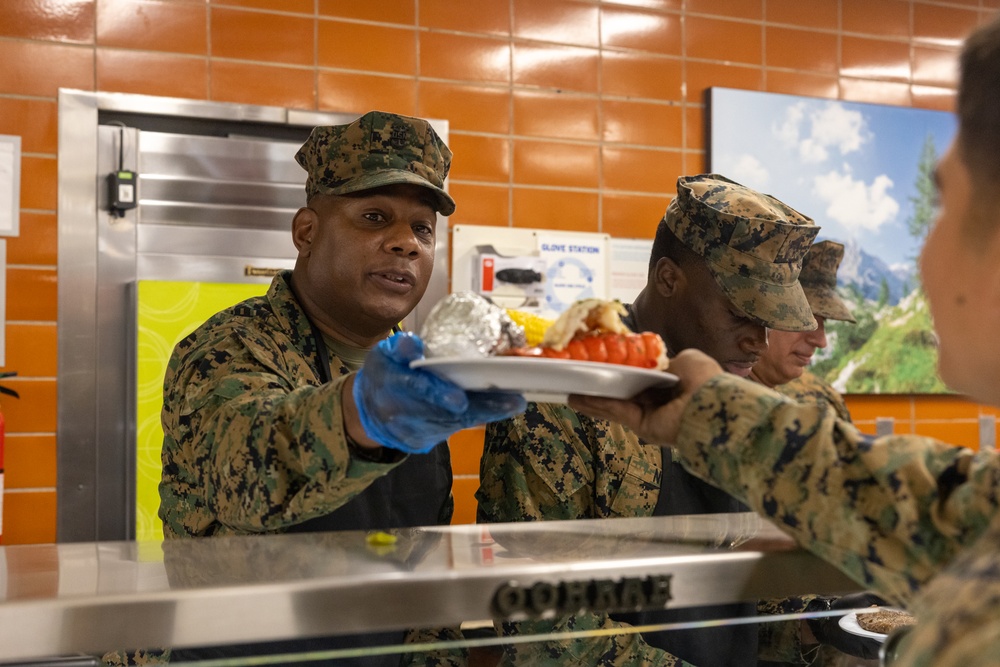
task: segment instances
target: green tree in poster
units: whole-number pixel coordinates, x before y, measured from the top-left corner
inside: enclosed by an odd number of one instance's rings
[[[938,158],[933,136],[929,134],[925,139],[919,160],[917,177],[914,186],[917,194],[908,198],[913,204],[913,215],[907,220],[908,231],[918,242],[922,248],[934,217],[936,202],[936,192],[933,175]]]
[[[881,279],[880,289],[877,304],[877,308],[880,309],[886,305],[889,301],[890,291],[887,279],[883,276]]]

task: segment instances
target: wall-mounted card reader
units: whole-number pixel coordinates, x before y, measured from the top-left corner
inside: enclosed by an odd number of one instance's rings
[[[117,170],[108,175],[108,207],[111,212],[119,217],[123,217],[126,210],[135,209],[137,192],[137,172],[125,170]]]

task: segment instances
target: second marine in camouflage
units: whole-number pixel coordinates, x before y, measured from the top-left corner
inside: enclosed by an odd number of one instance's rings
[[[746,376],[766,347],[767,327],[797,329],[815,326],[807,300],[797,280],[804,254],[818,231],[809,219],[774,199],[714,174],[679,178],[676,197],[657,226],[646,287],[628,310],[627,324],[635,331],[654,331],[663,338],[671,355],[689,347],[701,347],[733,372]],[[645,445],[634,432],[615,423],[589,418],[559,404],[530,404],[524,415],[488,425],[477,496],[480,521],[492,522],[625,517],[739,511],[746,508],[725,494],[693,478],[672,460],[671,451]],[[758,629],[752,624],[724,628],[643,635],[625,633],[581,639],[506,645],[504,664],[551,664],[558,654],[560,664],[653,665],[693,664],[757,665]],[[595,629],[608,630],[653,622],[651,616],[583,614],[556,620],[504,624],[502,630],[508,634]],[[803,660],[797,623],[766,623],[759,653],[762,658],[785,662]],[[670,612],[671,620],[755,615],[757,608],[751,603],[719,609]],[[803,610],[810,599],[765,602],[766,612]]]

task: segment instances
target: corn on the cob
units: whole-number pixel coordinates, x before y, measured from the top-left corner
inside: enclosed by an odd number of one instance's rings
[[[523,327],[525,331],[526,341],[527,346],[536,346],[540,344],[544,336],[545,331],[553,324],[553,321],[529,312],[512,309],[507,309],[508,314],[514,322]]]

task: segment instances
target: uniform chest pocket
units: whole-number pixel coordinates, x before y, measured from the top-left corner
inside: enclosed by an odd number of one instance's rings
[[[575,498],[580,491],[586,487],[592,487],[594,482],[594,473],[592,463],[578,452],[560,443],[556,446],[548,446],[537,448],[526,448],[522,455],[523,460],[532,470],[533,474],[527,476],[527,493],[539,493],[541,497],[550,496],[560,502],[565,502]]]
[[[622,478],[621,484],[610,505],[611,515],[621,517],[633,517],[652,516],[658,501],[662,478],[662,468],[657,460],[635,455],[630,458],[626,471]]]

